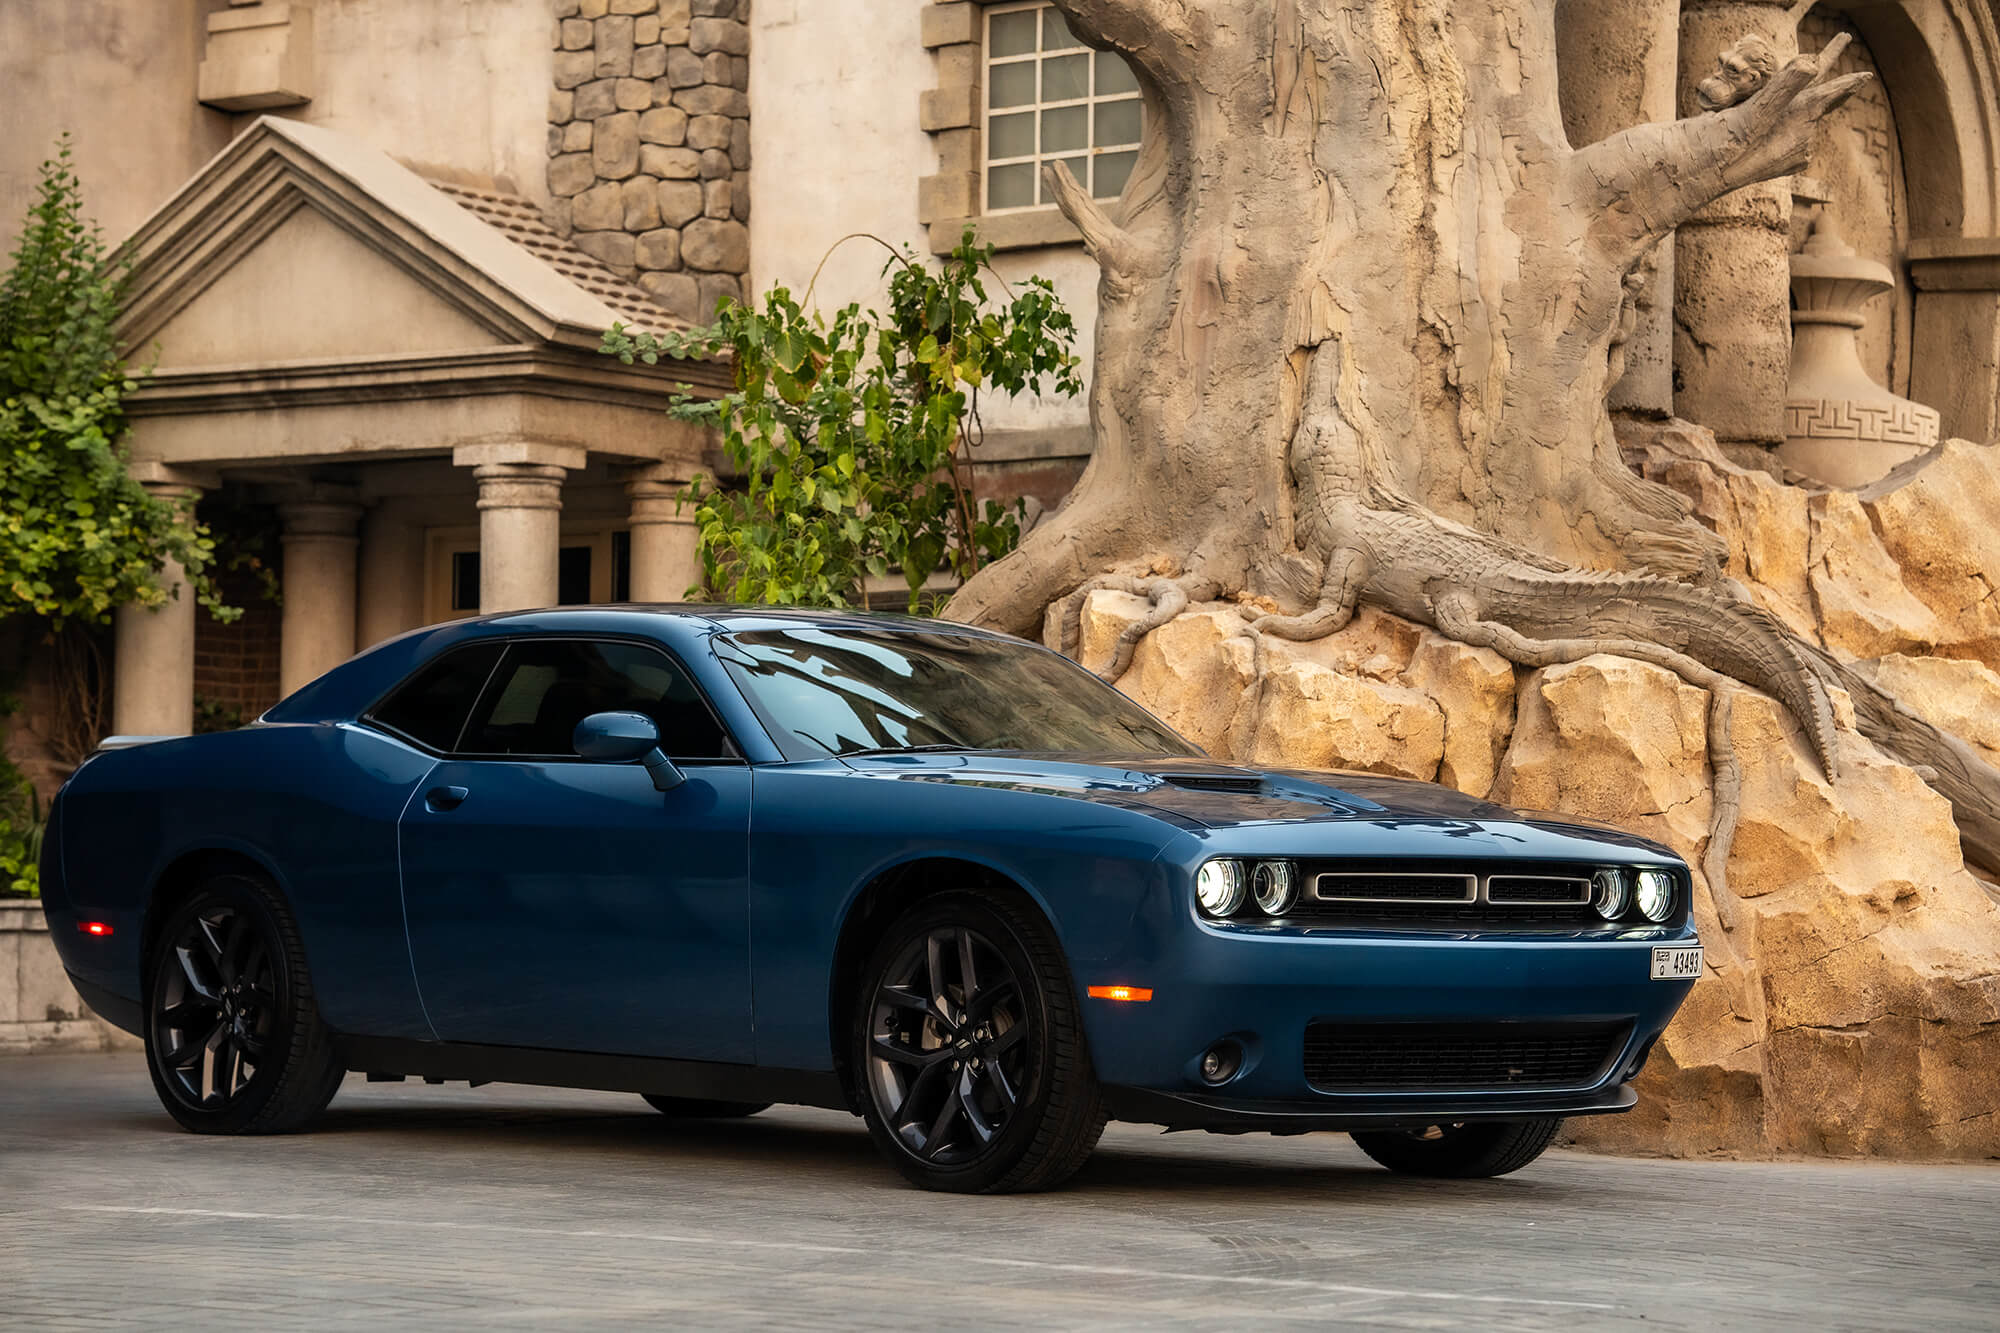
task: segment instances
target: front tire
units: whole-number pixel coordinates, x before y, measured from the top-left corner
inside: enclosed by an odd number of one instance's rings
[[[1540,1156],[1558,1134],[1563,1122],[1560,1117],[1544,1117],[1516,1122],[1480,1122],[1434,1126],[1422,1131],[1356,1131],[1350,1135],[1358,1147],[1376,1162],[1398,1173],[1437,1178],[1469,1179],[1497,1177],[1521,1169]]]
[[[329,1104],[346,1072],[333,1050],[331,1034],[320,1019],[300,935],[288,910],[268,881],[231,872],[211,878],[169,915],[152,942],[147,959],[146,1046],[149,1070],[163,1106],[186,1130],[215,1134],[286,1134],[306,1128]]]
[[[928,1189],[967,1194],[1053,1189],[1077,1171],[1095,1147],[1106,1119],[1085,1042],[1073,983],[1058,945],[1032,910],[1008,900],[956,890],[922,901],[890,926],[863,971],[851,1031],[850,1056],[868,1129],[882,1152],[911,1182]]]

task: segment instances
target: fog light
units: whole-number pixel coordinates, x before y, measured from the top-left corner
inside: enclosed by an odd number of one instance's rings
[[[1234,860],[1217,860],[1204,863],[1197,872],[1196,883],[1197,899],[1203,911],[1212,917],[1225,918],[1236,912],[1245,901],[1245,875],[1242,863]]]
[[[1241,1066],[1241,1051],[1233,1042],[1224,1041],[1217,1044],[1204,1053],[1200,1063],[1200,1073],[1203,1080],[1210,1084],[1220,1084],[1233,1077]]]
[[[1660,870],[1643,870],[1638,873],[1637,903],[1640,911],[1650,922],[1661,923],[1667,921],[1674,912],[1675,890],[1674,877],[1668,872]]]
[[[1600,869],[1593,877],[1593,906],[1606,921],[1617,920],[1626,914],[1631,904],[1630,879],[1625,871],[1614,869]]]
[[[1281,861],[1267,861],[1256,864],[1252,877],[1252,891],[1259,909],[1267,916],[1282,917],[1292,906],[1296,896],[1296,878],[1292,863]]]

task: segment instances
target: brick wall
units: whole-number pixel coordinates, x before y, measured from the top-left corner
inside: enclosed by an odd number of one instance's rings
[[[245,614],[236,623],[222,624],[204,612],[198,613],[195,640],[195,690],[198,730],[247,723],[278,701],[282,609],[264,596],[262,582],[247,570],[222,573],[219,586],[225,603],[242,608]]]

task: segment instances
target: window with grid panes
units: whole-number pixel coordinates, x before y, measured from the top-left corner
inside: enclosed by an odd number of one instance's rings
[[[1137,161],[1143,118],[1140,88],[1129,66],[1117,54],[1094,52],[1072,34],[1062,14],[1044,0],[994,5],[986,10],[985,212],[994,213],[1047,206],[1055,202],[1041,176],[1042,164],[1060,160],[1095,198],[1113,198],[1121,195]]]

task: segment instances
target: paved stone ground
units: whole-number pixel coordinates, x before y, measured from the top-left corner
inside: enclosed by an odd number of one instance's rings
[[[1076,1184],[1055,1195],[972,1200],[911,1191],[879,1160],[858,1121],[832,1113],[783,1109],[737,1123],[673,1124],[632,1097],[493,1086],[477,1090],[348,1082],[320,1132],[286,1139],[215,1139],[179,1133],[159,1110],[137,1056],[0,1058],[0,1326],[32,1328],[372,1326],[580,1328],[642,1323],[692,1328],[1282,1326],[1549,1328],[2000,1328],[2000,1167],[1667,1163],[1555,1153],[1506,1180],[1461,1184],[1407,1181],[1377,1170],[1341,1136],[1230,1139],[1115,1126]]]

